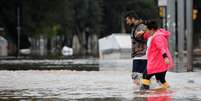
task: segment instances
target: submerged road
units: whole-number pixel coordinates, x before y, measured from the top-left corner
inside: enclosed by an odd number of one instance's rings
[[[176,73],[168,73],[167,79],[171,85],[170,89],[171,93],[149,93],[145,94],[141,93],[138,93],[138,87],[132,85],[130,78],[130,71],[95,71],[91,72],[81,71],[68,71],[63,71],[0,71],[0,100],[23,100],[21,99],[28,100],[45,100],[49,99],[60,100],[68,100],[77,101],[77,100],[92,101],[148,101],[147,98],[156,97],[164,99],[170,99],[176,101],[201,101],[201,84],[200,77],[198,77],[201,73],[180,73],[182,74]],[[145,98],[146,100],[141,100]]]
[[[61,101],[65,100],[70,101],[201,101],[201,72],[179,73],[167,72],[167,79],[172,87],[167,91],[163,92],[159,92],[143,93],[139,92],[138,87],[133,85],[130,76],[131,67],[125,67],[122,65],[114,67],[115,63],[112,63],[110,67],[107,68],[103,66],[100,69],[100,71],[80,71],[58,70],[49,70],[41,71],[37,70],[19,71],[5,71],[7,70],[0,71],[0,100],[31,101],[44,101],[42,100],[49,101]],[[121,63],[122,61],[117,62]]]

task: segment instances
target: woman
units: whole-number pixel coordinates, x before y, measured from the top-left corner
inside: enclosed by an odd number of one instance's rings
[[[166,31],[165,29],[159,28],[158,27],[156,22],[154,21],[152,21],[147,24],[148,31],[145,33],[150,33],[151,37],[149,37],[147,44],[147,58],[148,60],[147,65],[147,69],[146,71],[143,75],[143,79],[142,83],[141,90],[144,90],[149,89],[149,86],[151,82],[150,80],[153,75],[155,75],[156,79],[159,80],[162,85],[161,87],[163,88],[167,88],[169,87],[168,83],[165,79],[166,73],[172,66],[173,68],[173,62],[172,57],[168,48],[168,37],[170,36],[170,32]]]

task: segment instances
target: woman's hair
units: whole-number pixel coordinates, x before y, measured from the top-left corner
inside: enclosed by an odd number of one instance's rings
[[[148,21],[146,24],[148,29],[151,30],[152,29],[157,30],[158,28],[158,26],[157,21]]]

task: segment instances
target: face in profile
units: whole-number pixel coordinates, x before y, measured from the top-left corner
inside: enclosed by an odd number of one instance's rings
[[[134,18],[128,17],[126,17],[126,24],[130,26],[131,25],[136,25],[138,20]]]
[[[128,25],[132,25],[133,23],[131,18],[130,17],[126,17],[126,24]]]

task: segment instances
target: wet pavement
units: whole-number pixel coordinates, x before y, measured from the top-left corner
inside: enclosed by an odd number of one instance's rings
[[[171,89],[158,92],[140,92],[138,87],[133,85],[130,76],[130,72],[131,70],[130,65],[130,61],[124,60],[112,60],[111,64],[107,61],[101,61],[100,71],[80,71],[58,70],[51,70],[41,71],[37,70],[19,71],[5,71],[7,70],[0,71],[0,100],[13,101],[64,101],[62,100],[71,101],[201,101],[201,72],[179,73],[167,72],[167,79],[171,85]]]
[[[43,59],[39,60],[27,59],[12,59],[8,60],[0,60],[0,70],[67,70],[88,71],[97,71],[99,70],[99,66],[98,61],[97,59],[56,59]]]

